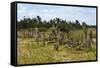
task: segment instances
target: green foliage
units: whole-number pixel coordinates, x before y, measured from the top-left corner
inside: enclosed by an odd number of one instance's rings
[[[82,25],[86,24],[84,21],[81,26],[80,22],[77,20],[75,20],[75,22],[68,21],[58,18],[54,18],[48,21],[45,20],[43,21],[40,16],[38,16],[34,18],[25,18],[25,17],[24,15],[24,19],[23,19],[19,21],[17,21],[17,28],[18,30],[23,29],[33,28],[37,28],[37,26],[40,30],[41,31],[45,31],[50,28],[54,25],[57,29],[63,32],[67,32],[67,33],[71,31],[78,30],[82,29]],[[93,25],[87,25],[87,27],[92,28],[93,27],[94,28],[97,26]]]
[[[30,19],[32,18],[27,18],[23,17],[25,18],[19,21],[17,21],[17,28],[20,29],[32,28],[36,28],[36,27],[40,28],[44,28],[44,27],[48,29],[49,28],[53,26],[54,24],[59,30],[60,28],[60,30],[65,32],[66,30],[68,33],[69,30],[80,29],[81,29],[81,26],[78,20],[77,20],[74,22],[68,21],[58,18],[51,19],[50,21],[49,21],[44,20],[43,22],[40,16],[38,16],[35,18]]]

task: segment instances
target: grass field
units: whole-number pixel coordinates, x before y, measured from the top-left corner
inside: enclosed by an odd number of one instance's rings
[[[57,51],[53,49],[53,44],[47,44],[47,42],[45,46],[41,43],[43,42],[39,42],[39,44],[36,43],[33,38],[19,38],[18,36],[17,42],[18,46],[17,44],[17,63],[20,64],[32,64],[45,63],[49,63],[64,62],[79,61],[85,61],[92,60],[96,60],[96,38],[93,39],[95,40],[93,44],[92,42],[92,50],[87,51],[86,49],[78,50],[68,47],[66,47],[63,45],[59,46],[59,50]],[[75,34],[73,34],[77,36],[79,35]]]

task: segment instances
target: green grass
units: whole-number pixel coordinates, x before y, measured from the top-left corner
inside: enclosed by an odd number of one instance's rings
[[[63,46],[60,46],[58,51],[55,51],[53,48],[53,44],[47,44],[44,46],[41,41],[38,45],[36,42],[35,43],[33,38],[18,38],[17,47],[17,52],[18,50],[17,55],[17,60],[18,64],[30,64],[45,63],[51,63],[60,62],[64,62],[79,61],[94,60],[96,60],[96,55],[95,57],[96,51],[96,43],[92,44],[92,50],[89,50],[87,53],[86,49],[85,49],[78,51],[75,49],[73,49],[68,47],[64,48],[66,47],[62,45]]]

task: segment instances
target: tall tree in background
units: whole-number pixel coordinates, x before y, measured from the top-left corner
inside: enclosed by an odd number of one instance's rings
[[[81,26],[78,20],[75,21],[75,26],[77,29],[81,29]]]
[[[38,28],[43,26],[43,24],[40,16],[37,16],[37,23],[39,24],[38,27]]]

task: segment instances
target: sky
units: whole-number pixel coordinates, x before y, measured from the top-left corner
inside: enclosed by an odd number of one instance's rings
[[[27,18],[33,18],[37,16],[40,16],[42,20],[50,21],[48,20],[58,17],[64,20],[68,21],[72,21],[79,20],[80,24],[82,24],[82,22],[86,22],[86,24],[91,25],[96,25],[96,8],[82,7],[68,6],[62,6],[52,5],[48,5],[34,4],[18,3],[17,6],[17,20],[19,21],[24,18],[24,16]]]

